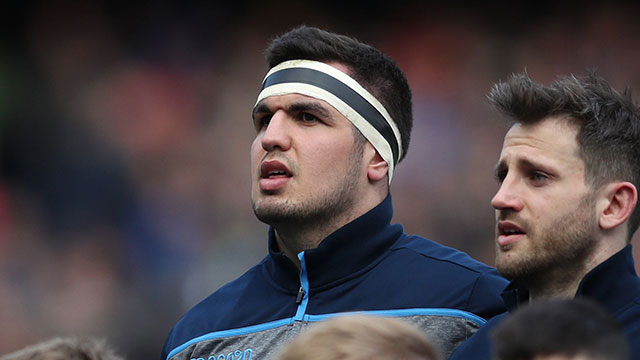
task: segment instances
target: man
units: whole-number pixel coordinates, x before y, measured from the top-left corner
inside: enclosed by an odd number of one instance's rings
[[[266,359],[311,323],[342,313],[353,311],[401,317],[425,330],[446,356],[489,318],[505,310],[498,296],[507,283],[495,271],[460,252],[419,237],[406,235],[400,225],[391,225],[392,210],[389,186],[394,168],[407,152],[412,121],[411,94],[405,77],[395,63],[377,50],[348,37],[302,26],[275,39],[269,48],[267,56],[270,69],[264,81],[253,111],[253,119],[257,135],[251,147],[252,184],[251,196],[254,212],[259,220],[270,225],[268,255],[262,262],[197,305],[171,330],[163,350],[163,359]]]
[[[640,208],[637,204],[640,181],[640,110],[632,101],[630,93],[618,94],[604,79],[592,73],[585,77],[561,77],[547,87],[536,83],[525,74],[514,75],[509,81],[497,84],[489,94],[490,101],[503,113],[516,120],[506,135],[496,172],[500,187],[492,202],[496,212],[496,266],[500,274],[512,281],[502,296],[510,311],[520,304],[541,299],[584,297],[592,299],[602,305],[622,324],[632,346],[632,359],[640,359],[640,280],[635,272],[630,241],[640,222]],[[487,334],[505,315],[495,318],[457,350],[452,359],[490,359],[490,345]]]
[[[555,299],[543,301],[537,301],[528,306],[520,308],[504,321],[492,332],[491,337],[495,349],[493,359],[498,360],[628,360],[629,356],[627,340],[619,324],[604,308],[593,301],[585,298],[579,299]]]
[[[397,359],[410,360],[438,360],[439,356],[431,342],[421,330],[403,321],[387,317],[359,315],[347,315],[345,316],[337,316],[312,327],[285,346],[281,352],[276,356],[276,360],[393,360]]]

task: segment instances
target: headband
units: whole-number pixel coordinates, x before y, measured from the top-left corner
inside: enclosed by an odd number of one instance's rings
[[[402,154],[401,138],[397,126],[382,104],[356,81],[345,73],[331,66],[321,62],[308,60],[289,60],[281,63],[271,69],[265,77],[256,105],[266,97],[295,93],[326,101],[350,121],[374,147],[389,166],[389,183],[391,180],[394,168]]]

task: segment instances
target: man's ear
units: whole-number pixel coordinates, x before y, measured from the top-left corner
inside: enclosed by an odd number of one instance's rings
[[[638,200],[638,195],[636,187],[629,182],[615,182],[603,186],[602,191],[602,195],[598,201],[598,216],[599,226],[604,230],[610,230],[622,224],[628,220],[634,210]]]
[[[374,149],[372,145],[368,143],[366,149],[365,148],[366,159],[368,159],[367,172],[368,180],[372,182],[376,182],[385,179],[388,173],[389,168],[387,162],[382,159],[378,152]]]

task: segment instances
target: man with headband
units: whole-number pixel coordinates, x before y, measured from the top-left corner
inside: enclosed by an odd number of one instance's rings
[[[269,253],[263,261],[195,306],[171,331],[163,349],[162,359],[246,359],[267,359],[276,354],[280,347],[313,323],[341,314],[356,312],[396,317],[410,322],[426,332],[445,358],[489,318],[504,310],[499,294],[507,284],[493,269],[472,259],[463,253],[420,237],[405,234],[401,225],[391,225],[392,207],[389,187],[394,169],[407,152],[412,122],[411,94],[405,77],[396,64],[379,51],[354,39],[308,27],[299,27],[274,40],[267,53],[270,70],[264,80],[253,111],[253,120],[257,134],[251,149],[252,191],[251,195],[254,212],[259,220],[269,225]]]

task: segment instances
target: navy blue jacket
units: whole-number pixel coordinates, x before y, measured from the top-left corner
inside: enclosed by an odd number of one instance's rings
[[[631,345],[631,359],[640,359],[640,278],[636,275],[631,244],[589,272],[581,281],[576,296],[588,298],[597,302],[609,311],[622,325]],[[509,313],[504,313],[492,319],[466,342],[456,350],[450,359],[454,360],[490,360],[492,356],[490,333]],[[519,305],[529,303],[529,294],[526,289],[512,282],[502,295],[509,312],[514,311]]]
[[[272,228],[269,232],[269,254],[259,263],[239,278],[224,286],[189,311],[172,329],[162,350],[162,359],[244,360],[269,358],[284,344],[313,322],[325,319],[338,313],[357,312],[400,317],[426,330],[445,356],[449,354],[490,318],[506,310],[499,295],[508,283],[494,269],[474,260],[464,253],[420,237],[405,234],[401,225],[391,225],[392,213],[391,196],[374,209],[328,236],[318,247],[300,253],[301,271],[277,248]]]

